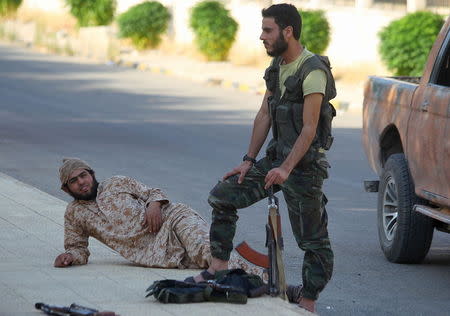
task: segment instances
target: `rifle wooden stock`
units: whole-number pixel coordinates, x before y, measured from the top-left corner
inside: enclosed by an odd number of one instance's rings
[[[239,244],[235,249],[243,258],[256,265],[267,269],[269,279],[267,292],[272,296],[279,296],[285,300],[287,299],[286,292],[286,283],[283,258],[282,254],[283,246],[283,240],[281,228],[281,220],[278,208],[278,201],[277,197],[273,195],[273,188],[270,188],[269,193],[269,207],[268,222],[266,225],[266,243],[265,245],[268,249],[268,255],[264,255],[253,249],[244,241]]]
[[[235,248],[236,250],[243,258],[256,265],[263,268],[269,268],[269,258],[268,256],[257,251],[253,249],[244,241],[243,241]]]
[[[282,253],[283,247],[283,242],[281,230],[281,220],[278,208],[278,202],[275,198],[276,204],[274,207],[269,207],[269,221],[274,242],[273,246],[274,248],[271,254],[271,266],[269,270],[274,275],[273,284],[270,285],[270,292],[272,296],[278,295],[285,300],[287,299],[286,294],[286,288],[287,288],[285,276],[284,265]]]

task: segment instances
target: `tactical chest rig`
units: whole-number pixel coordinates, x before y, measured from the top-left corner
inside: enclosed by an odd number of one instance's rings
[[[279,77],[281,57],[276,57],[271,65],[266,71],[264,77],[267,89],[273,93],[268,99],[268,103],[272,124],[273,139],[270,142],[267,148],[267,156],[273,160],[283,161],[289,154],[303,127],[303,116],[304,98],[302,84],[310,72],[314,70],[321,69],[326,73],[327,81],[325,92],[321,106],[320,116],[315,137],[310,147],[297,166],[307,165],[316,159],[319,151],[327,150],[331,147],[333,140],[331,133],[331,123],[334,116],[336,116],[336,109],[328,102],[336,96],[335,84],[328,58],[324,56],[315,55],[305,60],[295,74],[288,77],[283,84],[287,87],[282,97],[279,82]]]

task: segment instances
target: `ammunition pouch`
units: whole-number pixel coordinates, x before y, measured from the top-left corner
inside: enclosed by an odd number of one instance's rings
[[[234,269],[216,272],[215,280],[208,281],[207,283],[191,283],[169,279],[156,281],[148,288],[146,297],[153,295],[159,301],[163,303],[188,303],[203,302],[207,301],[212,302],[221,302],[241,304],[245,304],[248,297],[254,297],[252,293],[261,293],[257,289],[265,285],[259,276],[248,274],[243,269]]]
[[[330,149],[334,139],[331,132],[332,128],[332,120],[336,115],[336,111],[334,107],[331,103],[327,102],[322,105],[319,121],[318,130],[318,139],[320,143],[322,148],[326,150]]]
[[[332,127],[332,121],[336,114],[336,110],[329,101],[336,96],[336,92],[334,80],[328,58],[324,56],[315,55],[305,61],[295,74],[288,77],[283,84],[287,89],[282,97],[279,85],[279,58],[275,58],[269,68],[267,68],[264,78],[268,89],[273,93],[268,99],[269,111],[271,117],[272,125],[273,139],[270,143],[266,151],[267,155],[271,160],[280,159],[285,159],[291,150],[303,127],[303,112],[304,98],[303,94],[302,83],[311,71],[318,69],[323,70],[327,77],[327,83],[323,100],[321,107],[320,115],[315,138],[312,145],[298,165],[305,165],[317,159],[318,148],[322,148],[326,150],[330,149],[333,142],[333,137],[331,133]]]
[[[271,139],[266,149],[266,155],[271,162],[272,160],[272,162],[276,160],[277,155],[276,153],[277,143],[275,139]]]
[[[277,88],[279,80],[279,66],[278,66],[281,59],[282,58],[278,57],[273,60],[273,61],[271,65],[266,70],[263,78],[264,78],[266,85],[267,90],[272,91],[270,92],[275,92]]]

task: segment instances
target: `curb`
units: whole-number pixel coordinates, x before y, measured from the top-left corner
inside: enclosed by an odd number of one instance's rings
[[[202,82],[207,85],[216,86],[234,90],[246,93],[250,93],[258,95],[264,95],[266,89],[264,82],[254,82],[250,84],[246,82],[233,81],[223,78],[206,77],[204,76],[189,76],[189,74],[182,74],[168,62],[170,68],[166,68],[164,63],[162,66],[155,66],[148,62],[140,62],[133,60],[132,56],[127,57],[115,56],[112,60],[105,56],[100,59],[95,58],[90,51],[87,55],[81,50],[77,51],[65,52],[65,48],[54,41],[50,36],[45,34],[42,45],[47,49],[43,52],[58,55],[74,55],[87,58],[100,64],[104,63],[107,65],[134,68],[140,71],[146,71],[157,74],[172,75],[176,75],[180,77],[198,82]],[[345,100],[337,99],[332,100],[331,102],[339,113],[344,112],[361,112],[362,108],[362,102],[358,99],[355,101],[353,97],[348,95]],[[21,44],[27,48],[32,48],[37,40],[29,38],[25,39],[14,36],[14,39],[7,39],[5,34],[2,38],[8,42],[13,42]],[[16,21],[17,28],[25,26]],[[50,47],[48,46],[55,44],[57,47]],[[59,51],[54,51],[55,48],[58,48]],[[4,24],[0,23],[0,27]],[[14,30],[14,34],[18,33]],[[242,78],[237,80],[243,80]]]
[[[130,60],[125,60],[119,57],[105,62],[103,61],[97,61],[100,63],[105,63],[105,65],[132,68],[140,71],[166,75],[174,75],[177,73],[170,69],[163,67],[153,66],[145,62],[138,62]],[[216,86],[228,89],[233,89],[241,92],[259,95],[264,95],[266,89],[263,83],[258,86],[254,86],[236,81],[231,81],[220,78],[208,78],[202,81],[210,86]],[[343,101],[335,98],[334,100],[330,101],[338,112],[338,113],[347,112],[351,107],[349,102]],[[22,43],[27,48],[33,48],[33,43],[27,43],[19,41],[14,42]]]
[[[262,84],[258,86],[253,86],[243,83],[236,81],[231,81],[220,78],[208,78],[203,82],[210,86],[215,86],[222,87],[228,89],[232,89],[237,90],[243,92],[251,93],[259,95],[264,95],[266,89],[264,85]],[[108,63],[114,65],[124,67],[133,68],[142,71],[146,71],[157,74],[170,75],[175,75],[176,73],[170,69],[156,66],[152,66],[145,62],[135,62],[128,60],[124,60],[119,57],[112,61]],[[335,107],[336,111],[341,112],[347,112],[350,107],[350,103],[339,99],[333,99],[330,103]]]
[[[215,86],[222,87],[228,89],[233,89],[238,91],[243,92],[251,93],[259,95],[264,95],[266,89],[264,85],[254,86],[236,81],[231,81],[220,78],[208,78],[203,82],[210,86]],[[145,62],[135,62],[128,60],[124,60],[119,57],[112,61],[112,64],[115,64],[117,66],[132,68],[142,71],[146,71],[157,74],[170,75],[175,75],[176,73],[170,69],[162,67],[152,66]],[[346,112],[349,110],[350,106],[349,102],[338,99],[333,99],[335,100],[330,101],[338,112]]]
[[[159,74],[170,75],[174,74],[172,70],[168,69],[162,67],[152,66],[147,63],[143,62],[135,62],[127,60],[123,60],[119,58],[118,58],[108,62],[108,64],[113,65],[124,67],[133,68],[142,71],[147,71],[153,73]]]
[[[214,78],[208,78],[206,81],[208,85],[218,86],[229,89],[234,89],[243,92],[247,92],[256,94],[260,95],[264,95],[265,91],[265,87],[263,86],[257,86],[259,87],[249,85],[245,83],[241,83],[236,81],[231,81],[222,79]]]

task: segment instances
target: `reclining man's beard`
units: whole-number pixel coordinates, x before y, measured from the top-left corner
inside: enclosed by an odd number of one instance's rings
[[[88,201],[95,200],[97,196],[97,192],[99,183],[97,181],[94,176],[93,181],[93,185],[90,192],[86,194],[78,194],[73,192],[69,190],[71,196],[76,200],[81,200]]]
[[[267,51],[267,54],[272,57],[276,57],[281,55],[282,54],[287,50],[288,46],[288,44],[284,37],[282,33],[280,32],[279,36],[275,42],[274,42],[272,51]]]

